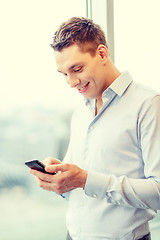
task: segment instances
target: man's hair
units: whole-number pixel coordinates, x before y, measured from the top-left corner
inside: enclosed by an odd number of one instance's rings
[[[105,35],[103,31],[100,27],[100,26],[96,24],[90,19],[89,19],[82,17],[74,17],[61,24],[57,31],[55,32],[51,46],[55,51],[60,51],[74,44],[77,44],[81,51],[84,52],[90,52],[92,56],[93,55],[94,55],[99,44],[102,44],[107,47],[107,45]]]

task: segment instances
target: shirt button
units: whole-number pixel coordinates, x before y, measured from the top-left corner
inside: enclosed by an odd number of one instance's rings
[[[93,194],[93,197],[96,198],[97,198],[97,194]]]
[[[93,130],[94,127],[92,125],[89,129],[89,130]]]

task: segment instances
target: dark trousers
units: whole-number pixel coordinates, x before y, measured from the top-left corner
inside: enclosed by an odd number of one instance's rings
[[[151,237],[149,232],[148,234],[137,240],[151,240]],[[66,240],[72,240],[72,238],[70,236],[68,232],[67,231],[67,235]],[[84,238],[84,240],[85,240],[85,239]]]

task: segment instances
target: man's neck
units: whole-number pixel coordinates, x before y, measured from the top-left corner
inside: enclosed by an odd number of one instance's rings
[[[95,110],[95,117],[97,115],[101,108],[103,104],[102,98],[98,99],[96,99]]]

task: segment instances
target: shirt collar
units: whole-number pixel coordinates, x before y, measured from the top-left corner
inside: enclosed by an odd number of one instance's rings
[[[121,97],[126,90],[133,80],[130,74],[128,73],[130,72],[125,71],[127,72],[122,72],[120,76],[116,79],[113,82],[109,87],[109,88],[104,91],[104,94],[108,89],[112,89],[117,95]]]
[[[119,96],[121,97],[133,80],[131,76],[128,71],[124,71],[126,72],[122,72],[120,76],[114,80],[112,84],[103,92],[102,97],[102,98],[107,96],[109,92],[113,92]],[[91,104],[92,101],[92,105],[96,104],[94,99],[88,99],[84,98],[85,103],[86,105]]]

